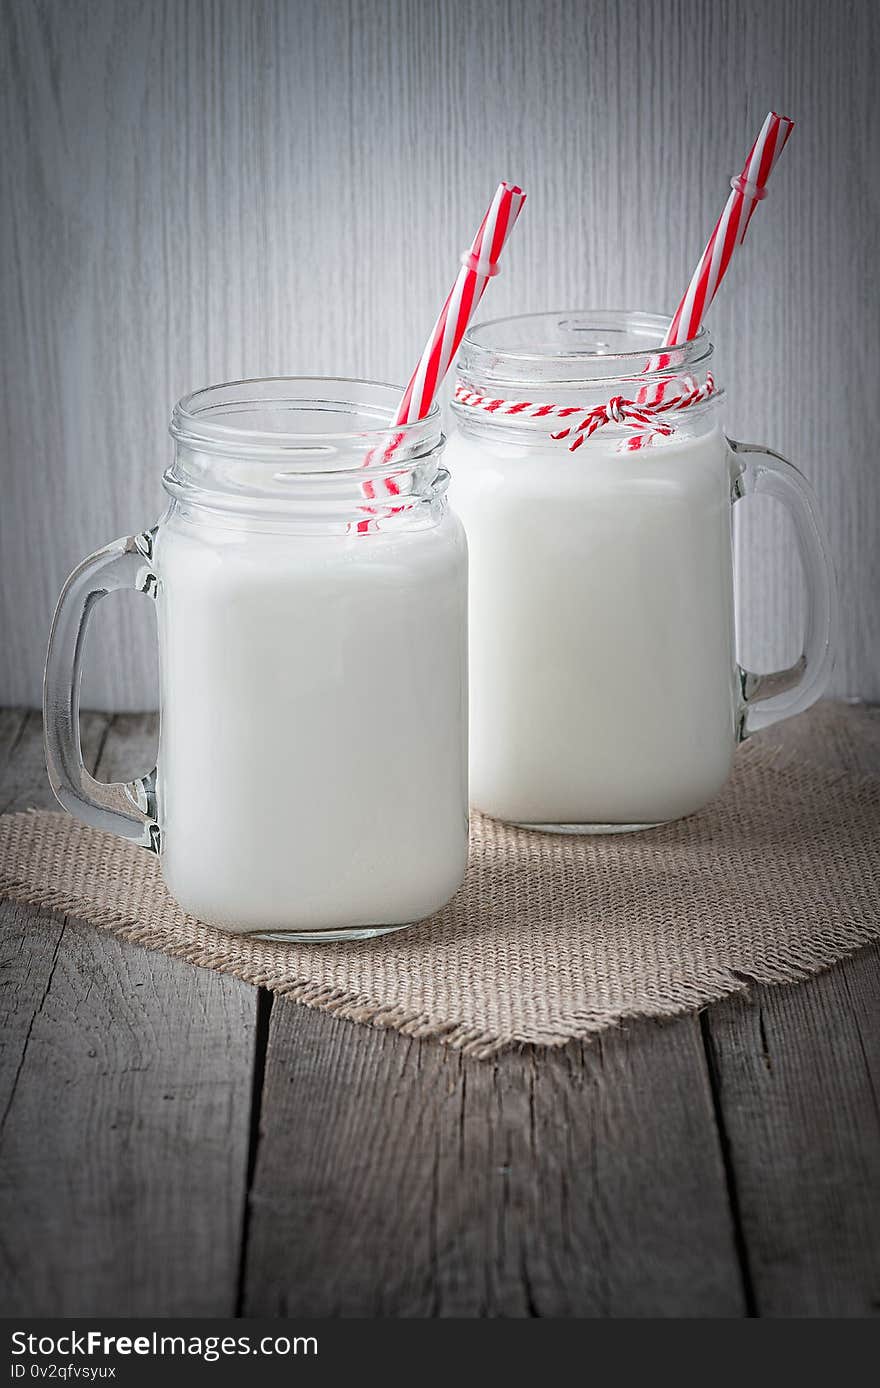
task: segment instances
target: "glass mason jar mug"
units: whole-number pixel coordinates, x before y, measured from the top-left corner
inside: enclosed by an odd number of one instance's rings
[[[717,418],[723,394],[709,372],[713,350],[705,330],[686,345],[658,352],[669,320],[641,313],[562,312],[500,320],[473,328],[462,344],[454,413],[458,427],[449,444],[453,502],[466,527],[470,570],[470,796],[472,805],[497,818],[539,829],[593,833],[648,827],[695,812],[719,791],[729,774],[734,748],[749,732],[808,707],[822,692],[830,667],[834,584],[810,489],[798,469],[770,450],[727,440]],[[731,506],[748,493],[773,495],[788,507],[795,525],[809,600],[802,655],[792,669],[758,677],[738,667],[735,652]]]
[[[466,547],[461,525],[448,507],[439,414],[394,430],[395,452],[384,451],[400,392],[393,387],[357,381],[300,378],[242,382],[209,388],[182,400],[173,412],[174,461],[163,479],[171,504],[154,530],[112,544],[79,565],[61,595],[50,639],[45,682],[46,757],[54,794],[73,815],[157,852],[169,891],[187,911],[225,930],[304,940],[368,938],[424,918],[443,905],[460,886],[467,858],[466,707]],[[83,768],[77,723],[83,629],[99,596],[132,586],[157,603],[160,653],[161,725],[156,772],[130,784],[98,784]]]

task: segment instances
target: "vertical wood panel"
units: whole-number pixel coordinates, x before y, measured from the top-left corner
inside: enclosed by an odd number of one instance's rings
[[[872,269],[880,199],[876,174],[880,113],[873,86],[880,46],[880,10],[869,0],[731,0],[720,6],[697,0],[321,0],[89,0],[4,0],[0,38],[0,317],[3,323],[0,621],[4,648],[0,700],[35,704],[51,608],[66,571],[87,551],[156,517],[170,406],[188,388],[241,375],[309,371],[403,380],[446,288],[455,254],[499,175],[521,179],[531,199],[486,307],[494,314],[574,304],[672,309],[753,131],[770,104],[794,114],[799,126],[713,317],[732,433],[766,439],[801,463],[820,495],[841,577],[843,628],[834,692],[880,697],[879,514],[875,439],[880,431],[880,281]],[[743,589],[750,664],[772,666],[800,609],[794,556],[766,518],[745,541]],[[86,700],[115,709],[154,702],[152,629],[144,610],[116,600],[104,605]]]

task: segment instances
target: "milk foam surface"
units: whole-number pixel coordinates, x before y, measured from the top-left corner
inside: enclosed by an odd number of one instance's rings
[[[449,512],[434,527],[370,535],[262,533],[172,515],[160,530],[158,554],[160,643],[163,687],[159,798],[163,835],[162,870],[174,897],[198,918],[230,930],[322,930],[416,921],[435,911],[453,894],[462,879],[467,855],[466,740],[466,546],[459,521]]]
[[[453,503],[466,526],[470,558],[470,798],[473,805],[494,816],[518,823],[590,825],[654,823],[691,813],[715,795],[728,775],[736,740],[737,688],[734,641],[729,450],[720,431],[685,440],[677,438],[628,454],[596,438],[575,454],[550,441],[521,446],[458,432],[447,445]]]

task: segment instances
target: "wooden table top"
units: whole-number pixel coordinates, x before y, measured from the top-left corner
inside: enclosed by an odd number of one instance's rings
[[[1,901],[3,1027],[0,1042],[0,1246],[5,1316],[496,1316],[615,1317],[872,1316],[880,1310],[880,947],[871,947],[803,983],[752,990],[672,1022],[639,1022],[558,1051],[512,1051],[485,1063],[438,1046],[336,1019],[222,975],[131,946],[75,918]],[[44,770],[39,714],[11,710],[0,713],[0,811],[54,806]],[[767,735],[836,767],[880,770],[880,712],[854,706],[843,735],[824,735],[822,707]],[[142,773],[153,761],[154,716],[89,714],[82,719],[86,759],[104,780]]]

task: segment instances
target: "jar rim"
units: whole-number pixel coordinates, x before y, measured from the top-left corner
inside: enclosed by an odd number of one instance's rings
[[[226,454],[276,464],[280,458],[289,462],[292,455],[305,463],[309,455],[363,456],[387,442],[391,429],[398,438],[394,456],[399,460],[415,459],[433,451],[441,440],[440,411],[436,401],[425,418],[402,425],[392,423],[404,388],[354,377],[271,376],[248,378],[203,387],[182,397],[173,408],[169,431],[177,443],[201,452]],[[323,415],[322,428],[264,427],[260,427],[260,418],[284,412]],[[359,420],[357,427],[334,427],[334,416]],[[228,422],[229,416],[239,417],[234,425]]]
[[[457,368],[468,379],[510,383],[539,380],[543,383],[559,382],[569,386],[611,385],[637,376],[657,376],[705,368],[713,353],[711,338],[703,326],[690,341],[663,350],[663,340],[671,320],[669,316],[637,310],[565,309],[501,317],[476,323],[464,334]],[[670,359],[666,365],[646,368],[648,362],[662,350]]]

